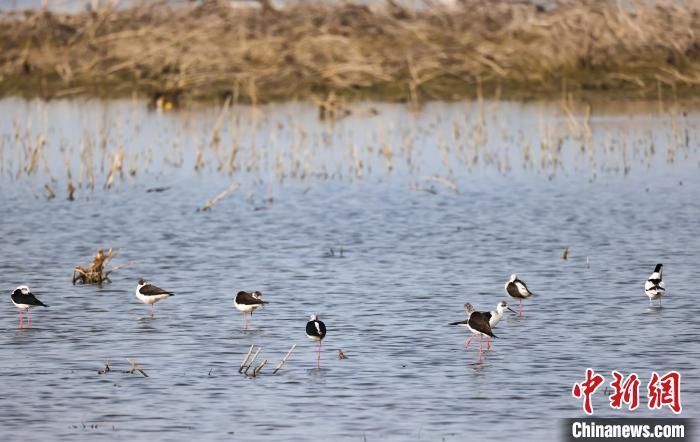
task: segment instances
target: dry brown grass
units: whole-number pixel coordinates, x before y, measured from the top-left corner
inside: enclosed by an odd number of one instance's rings
[[[231,7],[229,2],[211,0],[170,6],[164,2],[149,2],[124,9],[109,7],[73,14],[40,11],[0,13],[0,94],[25,94],[52,97],[78,94],[121,95],[136,92],[143,95],[178,97],[225,97],[252,102],[311,97],[325,101],[329,96],[376,97],[417,101],[426,99],[471,97],[479,85],[486,93],[528,96],[564,91],[632,91],[654,96],[661,86],[695,91],[700,81],[700,8],[696,2],[646,1],[560,0],[547,10],[525,2],[469,0],[454,8],[433,4],[421,9],[404,8],[389,0],[373,7],[344,3],[300,3],[273,10],[265,1],[262,7]]]
[[[72,281],[74,285],[78,282],[85,284],[101,285],[107,282],[111,282],[109,277],[112,272],[118,269],[130,266],[130,263],[128,263],[108,269],[106,269],[107,264],[117,255],[117,252],[110,248],[108,251],[99,248],[92,261],[86,269],[81,266],[76,266],[73,271]]]

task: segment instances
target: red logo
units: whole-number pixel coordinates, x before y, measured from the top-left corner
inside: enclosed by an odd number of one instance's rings
[[[647,387],[648,393],[648,405],[649,409],[659,409],[666,405],[676,414],[680,413],[682,409],[680,397],[680,388],[681,374],[675,371],[671,371],[660,378],[656,372],[652,372],[652,376]]]
[[[660,409],[667,405],[675,413],[679,415],[682,409],[681,400],[681,374],[675,371],[671,371],[662,376],[653,371],[647,387],[648,406],[649,410]],[[613,369],[612,374],[614,379],[610,384],[614,392],[609,396],[610,407],[614,409],[621,409],[625,403],[631,412],[639,407],[640,400],[639,395],[640,379],[636,373],[632,373],[627,377]],[[572,395],[576,398],[583,398],[583,409],[587,415],[593,414],[592,401],[592,396],[605,380],[603,376],[596,373],[588,367],[584,382],[573,384]]]
[[[632,373],[623,383],[624,376],[613,369],[612,374],[615,379],[610,385],[614,389],[614,393],[609,396],[611,408],[620,409],[623,403],[628,404],[629,410],[635,410],[639,405],[639,389],[640,381],[636,373]]]
[[[585,412],[590,415],[592,411],[591,397],[604,381],[603,376],[596,374],[590,368],[586,370],[586,377],[585,381],[579,384],[574,384],[572,393],[574,397],[579,398],[584,397],[584,403],[583,407]]]

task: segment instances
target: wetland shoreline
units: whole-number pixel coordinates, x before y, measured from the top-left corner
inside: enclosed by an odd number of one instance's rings
[[[453,100],[477,98],[539,99],[571,94],[577,97],[606,96],[655,99],[660,96],[684,98],[697,96],[700,89],[700,37],[692,30],[700,28],[700,5],[631,1],[624,7],[604,1],[563,1],[544,7],[533,2],[492,2],[466,0],[447,6],[437,1],[416,9],[391,1],[373,4],[302,2],[277,7],[267,1],[236,6],[220,0],[171,5],[165,2],[138,2],[122,8],[107,4],[73,13],[46,10],[0,11],[0,95],[51,98],[74,96],[122,97],[127,96],[200,100],[230,98],[235,102],[254,103],[308,99],[331,109],[340,101],[373,99],[419,103],[432,100]]]

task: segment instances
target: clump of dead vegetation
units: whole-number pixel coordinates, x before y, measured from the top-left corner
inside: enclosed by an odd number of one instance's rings
[[[367,6],[350,2],[298,2],[282,6],[263,0],[251,6],[226,0],[209,0],[192,2],[142,2],[119,8],[108,2],[75,14],[42,10],[0,12],[0,94],[23,94],[54,96],[95,93],[111,96],[136,92],[176,104],[179,97],[232,97],[234,101],[256,102],[292,98],[311,98],[323,102],[343,96],[375,96],[415,101],[426,99],[471,97],[477,85],[487,92],[526,96],[545,92],[593,90],[631,90],[652,94],[660,87],[697,87],[700,82],[700,4],[692,2],[633,0],[618,3],[605,0],[559,0],[542,4],[504,0],[456,0],[452,2],[427,1],[420,7],[409,7],[392,0]]]
[[[114,271],[120,268],[127,267],[129,263],[111,268],[108,271],[105,266],[119,253],[110,248],[109,250],[99,249],[93,258],[92,262],[85,268],[81,266],[76,266],[74,269],[72,279],[73,284],[79,283],[86,284],[101,285],[107,282],[111,282],[109,275]]]

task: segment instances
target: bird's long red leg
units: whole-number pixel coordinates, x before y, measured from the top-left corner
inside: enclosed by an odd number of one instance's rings
[[[19,327],[20,329],[23,328],[23,320],[22,311],[23,310],[19,309]]]
[[[483,351],[482,341],[483,335],[480,334],[480,336],[479,334],[480,340],[479,345],[480,343],[479,352],[480,358],[481,358]]]
[[[487,350],[490,350],[491,348],[491,342],[490,337],[487,336],[486,338],[487,344]]]
[[[151,313],[150,315],[152,320],[154,317],[154,304],[151,304]]]
[[[522,316],[522,300],[520,300],[519,303],[519,316]]]
[[[26,312],[27,314],[27,328],[31,328],[30,314],[30,310],[28,308]]]
[[[464,347],[467,348],[470,343],[472,340],[474,336],[473,333],[467,340]]]
[[[320,370],[320,365],[321,349],[322,341],[319,341],[318,354],[317,362],[317,366]]]

